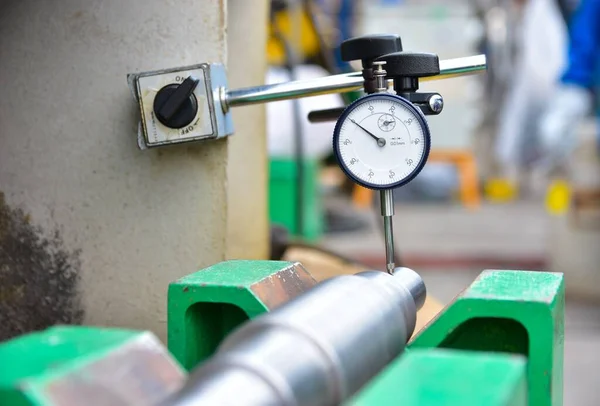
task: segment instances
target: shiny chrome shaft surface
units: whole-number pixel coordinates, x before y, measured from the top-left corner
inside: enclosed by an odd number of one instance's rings
[[[230,107],[269,102],[340,92],[345,92],[362,89],[364,80],[360,71],[344,74],[334,75],[322,78],[308,80],[294,81],[268,85],[229,90],[225,94],[224,104]],[[482,72],[486,70],[486,55],[477,55],[440,61],[440,74],[435,76],[421,78],[420,81],[435,80],[458,76],[463,76]]]
[[[350,397],[402,352],[415,327],[417,309],[421,307],[425,299],[425,287],[419,275],[407,268],[397,268],[393,274],[374,271],[332,278],[318,285],[306,293],[270,313],[261,316],[245,324],[226,338],[215,355],[190,374],[187,384],[166,404],[173,406],[201,405],[206,406],[257,406],[270,405],[293,406],[318,406],[337,405]]]

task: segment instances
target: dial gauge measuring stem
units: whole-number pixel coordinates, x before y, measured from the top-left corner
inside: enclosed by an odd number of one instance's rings
[[[430,147],[430,132],[424,116],[420,110],[407,100],[399,96],[387,93],[375,93],[361,98],[347,107],[337,121],[333,136],[333,145],[334,153],[343,171],[355,182],[370,189],[381,190],[396,188],[410,182],[423,168],[428,158]]]

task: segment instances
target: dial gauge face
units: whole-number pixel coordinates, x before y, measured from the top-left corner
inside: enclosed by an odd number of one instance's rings
[[[422,169],[428,157],[430,145],[430,133],[424,117],[420,110],[405,99],[395,95],[379,93],[366,96],[348,106],[337,122],[334,133],[333,144],[335,154],[341,167],[350,178],[363,186],[373,189],[385,189],[398,187],[412,180]]]

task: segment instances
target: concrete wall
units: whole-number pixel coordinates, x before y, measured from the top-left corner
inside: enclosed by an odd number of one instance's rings
[[[194,64],[202,61],[223,62],[227,59],[226,21],[235,26],[236,20],[228,19],[226,0],[108,0],[102,1],[70,0],[55,1],[5,0],[0,5],[0,89],[0,214],[0,339],[58,322],[75,322],[152,329],[164,339],[166,330],[166,291],[169,281],[226,258],[231,245],[253,241],[250,250],[238,249],[239,254],[266,252],[266,211],[260,202],[245,206],[232,194],[242,166],[245,176],[257,179],[257,193],[264,192],[264,164],[253,157],[247,166],[239,157],[241,151],[227,140],[194,146],[180,146],[140,152],[136,144],[137,111],[126,82],[126,73]],[[243,64],[258,79],[264,66],[264,13],[257,12],[244,32],[237,31],[246,48]],[[237,124],[237,137],[244,140],[264,137],[264,118],[259,114],[239,113],[246,122]],[[237,239],[228,238],[228,215],[231,203],[239,218],[253,219],[237,229]],[[236,0],[232,14],[242,19],[252,3],[261,11],[267,2]],[[260,142],[245,153],[262,150]],[[258,235],[250,226],[263,225]],[[236,47],[235,37],[228,42]]]
[[[228,187],[227,246],[227,257],[242,259],[264,259],[268,257],[268,207],[267,190],[268,158],[266,132],[266,110],[264,104],[233,109],[233,118],[237,133],[229,139],[229,164],[227,168]],[[228,80],[232,88],[246,87],[264,83],[266,74],[267,62],[263,56],[266,52],[267,22],[270,1],[228,0]]]

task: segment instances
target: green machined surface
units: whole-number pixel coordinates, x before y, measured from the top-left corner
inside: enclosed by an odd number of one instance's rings
[[[296,162],[291,158],[270,158],[269,205],[269,218],[272,223],[283,226],[293,235],[309,241],[316,241],[322,236],[324,225],[323,211],[319,191],[319,173],[320,165],[318,160],[306,158],[303,163],[302,201],[301,205],[302,213],[302,231],[298,230],[297,217],[298,204],[297,193],[297,169]]]
[[[519,271],[486,271],[446,309],[413,339],[408,350],[435,347],[464,350],[511,353],[524,355],[528,358],[527,373],[529,404],[537,406],[550,405],[562,405],[563,395],[564,307],[564,280],[562,274],[554,273]]]
[[[406,406],[527,406],[527,378],[526,373],[527,363],[525,357],[519,355],[505,354],[479,353],[468,351],[440,349],[415,349],[397,358],[380,374],[371,381],[361,392],[348,402],[345,406],[390,406],[394,405]]]
[[[168,292],[168,348],[175,358],[189,371],[214,353],[221,341],[233,330],[241,324],[268,311],[313,286],[316,282],[300,264],[283,261],[251,261],[235,260],[222,262],[182,278],[170,284]]]
[[[345,103],[348,105],[362,97],[366,95],[363,89],[352,91],[345,93],[342,94],[342,98],[343,98]]]
[[[21,336],[0,344],[0,404],[13,406],[47,404],[46,387],[63,376],[104,355],[140,334],[134,331],[73,326],[58,326],[43,331]]]

